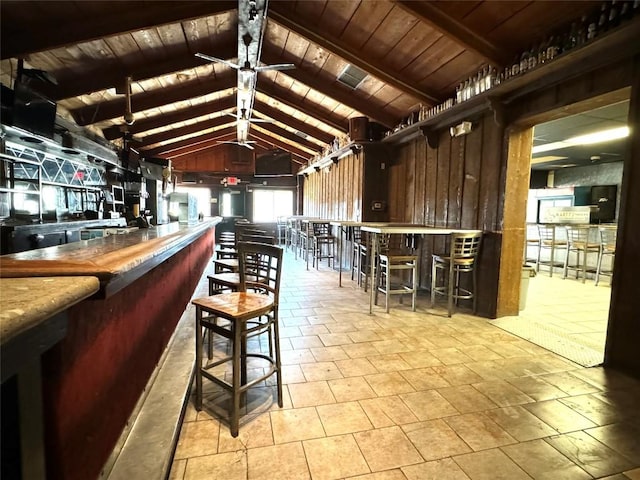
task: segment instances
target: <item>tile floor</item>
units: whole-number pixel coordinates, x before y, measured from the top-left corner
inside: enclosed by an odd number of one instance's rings
[[[563,280],[561,271],[556,269],[553,277],[549,277],[547,270],[542,270],[534,277],[529,279],[526,307],[521,311],[519,316],[501,318],[492,322],[494,325],[552,351],[583,366],[593,366],[602,364],[604,357],[604,351],[611,293],[609,277],[602,277],[599,285],[595,286],[594,280],[590,278],[584,283],[571,277]]]
[[[284,408],[280,409],[274,401],[273,377],[248,395],[248,414],[241,418],[240,435],[233,439],[224,420],[227,397],[218,387],[206,382],[204,411],[197,412],[189,402],[173,463],[170,479],[363,479],[378,480],[457,479],[488,480],[605,478],[611,480],[640,479],[640,381],[600,367],[585,368],[500,329],[487,320],[460,313],[448,319],[442,309],[429,310],[427,298],[419,298],[417,313],[405,305],[395,305],[388,315],[379,307],[368,315],[368,296],[346,279],[339,289],[336,273],[323,266],[320,271],[306,270],[303,262],[286,255],[280,310],[284,383]],[[264,346],[254,339],[253,348]],[[202,281],[200,291],[207,291]]]

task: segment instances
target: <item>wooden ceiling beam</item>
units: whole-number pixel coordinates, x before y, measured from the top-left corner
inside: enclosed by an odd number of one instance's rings
[[[174,150],[207,141],[216,139],[236,132],[235,126],[231,127],[228,127],[209,133],[170,143],[150,149],[139,149],[143,157],[156,156],[163,156]]]
[[[158,89],[148,92],[135,94],[131,97],[132,111],[137,112],[158,107],[172,103],[206,95],[218,91],[225,90],[235,87],[237,82],[233,71],[229,72],[214,79],[209,80],[199,79],[172,87]],[[124,95],[119,98],[71,110],[71,114],[78,125],[84,126],[119,117],[125,113],[125,100]]]
[[[363,70],[369,74],[411,96],[427,105],[433,105],[441,103],[441,98],[434,92],[429,92],[419,89],[410,83],[390,73],[388,68],[374,60],[366,57],[359,51],[351,47],[341,40],[330,35],[316,26],[299,18],[295,20],[290,19],[291,12],[290,7],[287,3],[273,2],[270,6],[269,17],[283,27],[301,36],[340,57],[349,63]]]
[[[235,131],[225,135],[224,135],[205,141],[172,150],[163,156],[171,160],[188,155],[196,153],[200,151],[217,147],[223,144],[219,142],[229,141],[235,139]]]
[[[333,128],[345,133],[348,132],[348,120],[345,119],[322,107],[310,104],[291,92],[291,91],[271,82],[267,82],[263,80],[257,82],[257,91],[262,93],[283,104],[312,117],[320,121]]]
[[[315,152],[322,150],[322,147],[299,136],[294,133],[276,125],[265,123],[260,123],[256,125],[252,125],[250,131],[254,130],[254,127],[257,126],[262,129],[267,130],[274,134],[279,136],[288,141],[293,142],[297,146],[305,148]]]
[[[136,134],[147,131],[163,127],[213,113],[234,108],[236,105],[235,97],[231,96],[227,96],[217,100],[196,105],[196,106],[184,108],[172,112],[138,120],[132,125],[127,127],[127,131],[132,134]],[[122,127],[117,125],[109,127],[103,129],[103,134],[107,140],[115,140],[122,136]]]
[[[116,63],[103,64],[87,73],[80,75],[75,75],[61,78],[57,78],[58,84],[57,86],[47,84],[42,86],[41,91],[47,97],[57,101],[107,89],[113,87],[124,87],[127,76],[131,76],[133,82],[141,81],[211,64],[209,62],[193,55],[179,55],[166,58],[161,61],[150,61],[132,66]],[[216,48],[216,54],[222,58],[232,58],[237,55],[235,43],[229,43]]]
[[[347,106],[380,123],[389,128],[391,128],[398,123],[398,119],[382,111],[374,106],[373,102],[358,97],[357,91],[347,88],[335,81],[335,79],[324,79],[318,76],[312,75],[301,66],[297,65],[295,69],[289,70],[282,73],[332,99]],[[275,56],[267,50],[263,50],[262,60],[268,64],[273,64],[282,63],[282,59]]]
[[[31,25],[29,29],[7,28],[4,25],[1,33],[2,59],[11,58],[22,58],[31,53],[53,49],[106,37],[188,20],[195,18],[220,14],[237,8],[237,2],[232,0],[206,1],[186,1],[150,2],[143,1],[113,2],[110,14],[90,17],[82,16],[82,12],[75,18],[68,18],[68,25],[63,26],[48,19],[35,25]],[[30,8],[26,5],[20,8]]]
[[[231,123],[235,124],[235,120],[230,116],[224,115],[217,117],[181,127],[175,128],[149,135],[144,137],[141,142],[137,144],[140,148],[183,136],[192,134],[212,128]]]
[[[437,7],[435,2],[420,2],[405,0],[393,0],[395,4],[422,22],[439,31],[452,40],[486,59],[491,63],[497,66],[505,66],[509,61],[509,52],[502,50],[481,35],[475,32],[456,19],[450,16]]]
[[[274,147],[277,147],[290,153],[298,157],[306,163],[312,156],[307,152],[300,150],[289,144],[262,132],[259,132],[254,129],[250,133],[250,137],[261,140]]]
[[[286,115],[281,111],[267,104],[256,99],[254,102],[254,111],[266,116],[281,123],[285,124],[322,142],[327,144],[333,141],[333,136],[326,132],[299,120],[292,116]]]

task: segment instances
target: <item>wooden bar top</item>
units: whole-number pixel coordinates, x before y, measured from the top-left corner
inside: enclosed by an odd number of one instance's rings
[[[115,235],[7,255],[0,256],[0,278],[54,276],[94,276],[99,279],[105,296],[109,296],[197,239],[221,220],[218,216],[193,225],[183,225],[175,223],[138,230],[127,234]]]
[[[92,276],[73,277],[4,278],[0,279],[0,345],[4,345],[22,333],[38,326],[43,322],[93,294],[99,290],[100,284],[97,278]]]

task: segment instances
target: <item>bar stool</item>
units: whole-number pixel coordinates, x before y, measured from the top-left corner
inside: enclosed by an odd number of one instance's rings
[[[351,280],[356,281],[359,286],[361,282],[360,271],[360,250],[362,246],[362,234],[361,230],[359,226],[353,226],[351,233],[352,233],[351,238],[352,241],[351,246]]]
[[[448,316],[451,317],[453,309],[453,302],[457,305],[459,299],[473,299],[473,312],[476,312],[476,273],[475,264],[479,251],[483,232],[474,232],[472,233],[453,233],[451,236],[450,251],[449,255],[432,255],[431,293],[431,306],[433,307],[436,295],[442,295],[447,297],[448,307]],[[472,290],[465,289],[460,284],[460,274],[472,274]],[[443,279],[442,285],[438,285],[438,274],[441,270]]]
[[[238,291],[198,298],[192,301],[196,308],[196,362],[195,367],[196,387],[195,406],[198,411],[202,410],[203,396],[203,377],[230,391],[232,396],[232,402],[229,421],[231,434],[235,438],[238,434],[241,396],[250,388],[274,374],[277,380],[277,400],[279,407],[283,407],[282,384],[278,322],[278,308],[283,251],[280,247],[248,242],[239,242],[240,280]],[[203,330],[210,335],[217,334],[231,342],[231,355],[227,355],[220,359],[203,363]],[[246,342],[248,336],[264,334],[268,334],[269,342],[268,353],[248,352]],[[250,380],[247,376],[246,365],[249,358],[263,359],[267,364],[266,373]],[[231,384],[224,379],[224,372],[218,376],[212,373],[210,369],[231,362]]]
[[[277,245],[286,245],[287,222],[287,218],[283,216],[279,216],[276,220],[276,225]]]
[[[312,225],[313,235],[311,238],[312,250],[312,263],[318,270],[320,261],[323,259],[327,259],[329,268],[335,257],[335,236],[332,235],[331,230],[331,225],[327,222],[313,222]]]
[[[537,253],[540,247],[540,239],[537,226],[536,224],[527,224],[525,232],[525,244],[524,259],[524,263],[531,262],[535,263],[536,272],[538,269],[538,258]],[[530,247],[535,249],[536,255],[532,257],[529,254],[529,249]]]
[[[558,248],[563,249],[567,249],[567,244],[566,240],[558,238],[556,225],[550,224],[538,224],[539,242],[537,259],[536,264],[536,271],[538,271],[541,264],[549,266],[549,276],[552,276],[554,267],[564,266],[562,264],[555,262],[555,252]],[[541,255],[543,250],[549,250],[550,254],[550,260],[541,260]]]
[[[361,242],[359,252],[359,267],[360,281],[359,285],[367,292],[368,288],[371,269],[370,261],[372,261],[370,253],[371,250],[372,234],[366,231],[366,239],[363,234],[364,241]],[[380,254],[388,253],[389,249],[390,235],[386,234],[378,234],[378,245],[376,257],[374,260],[374,268],[373,279],[371,279],[372,284],[376,287],[376,281],[378,269],[379,258]]]
[[[417,261],[418,257],[415,255],[408,255],[381,253],[378,258],[376,277],[376,281],[375,304],[377,304],[378,292],[385,294],[385,309],[388,314],[389,310],[389,300],[391,295],[399,295],[401,304],[403,295],[411,295],[412,301],[412,311],[416,311],[417,281]],[[410,283],[406,282],[404,272],[410,272]]]
[[[588,254],[594,254],[599,255],[600,249],[600,243],[589,242],[589,237],[590,227],[586,226],[566,226],[567,238],[567,244],[565,256],[563,278],[567,278],[569,268],[574,268],[576,273],[576,279],[579,278],[579,272],[582,271],[582,283],[585,283],[586,279]],[[576,253],[576,260],[575,265],[570,265],[570,252]],[[582,263],[580,258],[582,255]]]
[[[613,261],[615,257],[617,234],[617,226],[602,226],[599,228],[600,244],[595,280],[595,285],[598,286],[600,275],[607,275],[611,276],[613,272]],[[603,260],[605,256],[611,257],[611,267],[607,270],[602,268]]]

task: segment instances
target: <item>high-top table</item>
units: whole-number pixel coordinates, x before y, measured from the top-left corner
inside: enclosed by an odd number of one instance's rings
[[[464,233],[481,232],[477,230],[456,229],[443,227],[433,227],[417,224],[367,224],[365,223],[361,225],[361,231],[365,231],[372,234],[371,249],[370,274],[371,283],[370,296],[370,304],[369,313],[373,314],[373,308],[375,295],[376,285],[374,285],[375,279],[375,257],[377,253],[379,241],[379,235],[384,234],[392,234],[418,235],[422,237],[426,235],[450,235],[456,233]],[[453,271],[453,262],[451,262],[450,275],[452,279]]]

